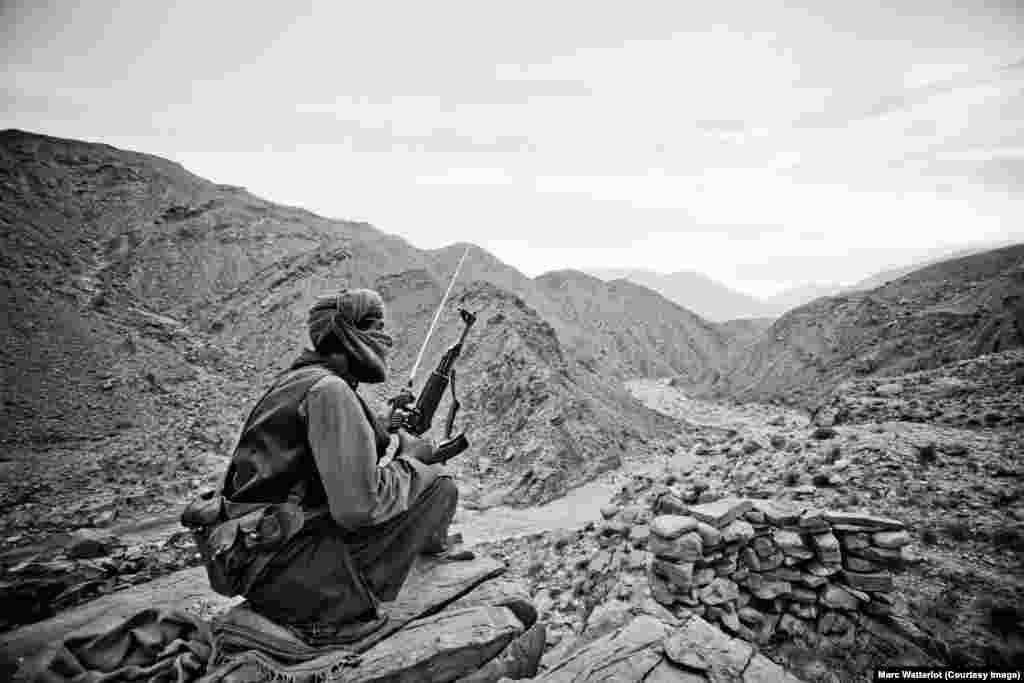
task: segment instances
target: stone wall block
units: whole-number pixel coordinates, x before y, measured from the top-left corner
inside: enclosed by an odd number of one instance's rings
[[[759,557],[752,547],[747,546],[740,553],[740,564],[753,571],[761,571],[761,565]]]
[[[841,586],[837,585],[829,585],[821,594],[819,598],[820,603],[825,607],[835,610],[852,611],[858,610],[861,604],[857,597],[852,594]]]
[[[844,582],[851,587],[860,590],[867,592],[887,592],[892,590],[894,585],[892,575],[887,572],[880,572],[866,573],[843,570],[841,575]]]
[[[688,591],[694,586],[694,566],[692,562],[684,562],[678,563],[656,558],[652,564],[653,569],[655,573],[665,578],[673,591],[679,593]]]
[[[831,526],[826,517],[825,512],[818,510],[805,510],[798,520],[798,526],[801,531],[813,534],[818,534],[831,531]]]
[[[802,511],[801,509],[778,501],[758,499],[760,500],[753,500],[753,509],[762,513],[768,523],[774,526],[779,527],[795,524],[799,518]]]
[[[750,523],[742,519],[737,519],[726,526],[722,531],[723,540],[728,544],[734,543],[745,544],[754,538],[754,530]]]
[[[758,537],[753,540],[751,546],[759,557],[767,557],[773,554],[777,549],[772,537]]]
[[[807,604],[814,604],[818,602],[818,595],[816,591],[799,586],[794,586],[789,597],[795,602]]]
[[[905,528],[904,524],[896,520],[853,512],[827,511],[824,514],[826,520],[832,525],[833,529],[840,531],[850,531],[854,532],[871,531],[900,530]]]
[[[651,533],[665,540],[672,540],[677,538],[688,532],[695,530],[697,526],[697,520],[691,516],[673,515],[659,515],[652,520],[650,524],[650,529]]]
[[[843,568],[859,572],[876,572],[884,569],[883,565],[876,562],[852,555],[846,555],[843,560]]]
[[[723,542],[722,532],[716,528],[704,522],[698,522],[696,532],[700,535],[705,548],[715,548]]]
[[[702,559],[702,544],[699,534],[690,532],[671,540],[665,539],[655,534],[651,535],[648,542],[648,550],[658,557],[671,560],[691,562],[695,562]]]
[[[718,529],[722,529],[742,515],[754,508],[750,500],[730,497],[690,507],[689,512],[700,521],[704,522]]]
[[[866,533],[837,533],[842,550],[854,551],[869,547],[871,544],[871,537]]]
[[[716,578],[708,585],[699,590],[699,597],[702,603],[709,605],[721,605],[727,602],[734,602],[739,597],[739,591],[737,585],[728,579]]]
[[[823,564],[836,563],[841,562],[842,558],[839,541],[831,531],[811,536],[811,539],[818,558]]]
[[[694,582],[696,586],[701,587],[710,584],[717,576],[716,571],[711,567],[704,567],[697,571],[694,576]]]
[[[776,550],[776,552],[769,556],[761,559],[761,567],[762,571],[771,571],[783,566],[785,561],[786,556],[779,550]]]
[[[802,559],[810,559],[814,557],[814,553],[811,549],[807,547],[801,535],[795,531],[782,529],[777,529],[773,535],[775,545],[786,555]]]
[[[840,564],[825,564],[815,560],[803,565],[804,569],[811,574],[820,577],[830,577],[840,572],[842,568]]]
[[[788,611],[795,616],[805,620],[815,620],[818,615],[818,610],[817,605],[797,602],[789,603]]]

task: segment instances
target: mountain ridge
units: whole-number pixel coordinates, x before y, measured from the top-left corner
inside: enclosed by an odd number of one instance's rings
[[[305,315],[315,297],[344,286],[379,288],[389,297],[397,342],[391,362],[393,382],[366,390],[371,397],[383,399],[403,381],[465,244],[425,252],[364,222],[334,220],[263,200],[237,188],[204,181],[177,164],[93,144],[7,130],[0,138],[0,219],[6,227],[1,242],[7,277],[1,282],[6,325],[2,332],[6,348],[2,440],[28,450],[50,447],[55,436],[85,448],[83,439],[100,438],[161,458],[144,436],[184,428],[162,447],[184,453],[196,446],[189,434],[204,435],[199,451],[225,455],[245,408],[263,385],[307,344]],[[522,420],[517,406],[489,404],[481,383],[494,368],[467,350],[466,371],[459,373],[470,437],[478,449],[463,457],[469,489],[481,484],[505,490],[508,503],[524,504],[552,498],[619,463],[626,451],[643,451],[645,442],[665,430],[665,421],[629,397],[613,377],[637,372],[641,357],[667,375],[686,368],[663,359],[673,350],[653,347],[646,332],[628,342],[641,350],[612,364],[595,359],[583,364],[574,355],[586,333],[577,325],[553,314],[564,305],[549,299],[542,286],[475,245],[419,371],[421,379],[459,330],[453,307],[467,297],[490,317],[507,321],[506,339],[484,321],[469,339],[479,355],[512,353],[506,360],[524,371],[526,379],[501,378],[527,406],[544,394],[560,415],[558,426],[538,421],[538,439],[528,448],[527,433],[506,438]],[[680,316],[681,324],[705,325],[698,318],[666,306],[664,314]],[[572,467],[561,466],[568,440],[577,444]],[[480,473],[480,457],[503,463]],[[551,380],[548,389],[532,375],[537,372]]]

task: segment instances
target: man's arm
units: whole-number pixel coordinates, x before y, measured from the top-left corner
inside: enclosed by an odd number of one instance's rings
[[[439,467],[426,465],[410,457],[399,456],[383,467],[378,467],[374,433],[352,389],[339,377],[327,377],[316,383],[309,391],[304,402],[305,415],[308,423],[308,440],[326,492],[332,517],[341,527],[351,530],[359,527],[376,525],[406,511],[421,493],[434,481],[441,471]]]

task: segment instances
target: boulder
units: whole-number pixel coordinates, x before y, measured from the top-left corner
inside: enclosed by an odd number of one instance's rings
[[[688,515],[688,506],[678,497],[670,493],[663,493],[657,497],[653,507],[655,514],[676,515]]]
[[[701,618],[691,618],[679,629],[671,633],[664,643],[664,650],[668,659],[673,662],[682,661],[683,657],[696,655],[710,666],[705,674],[710,681],[742,681],[742,675],[754,654],[753,648],[746,642],[730,637]]]
[[[751,546],[757,555],[762,558],[770,556],[775,552],[776,548],[771,539],[772,538],[760,536],[753,539]]]
[[[803,576],[802,572],[793,568],[787,567],[781,567],[773,570],[762,572],[763,579],[772,580],[776,580],[793,582],[800,581]]]
[[[815,604],[818,600],[818,595],[815,591],[805,587],[794,586],[789,597],[795,602],[809,604]]]
[[[472,591],[447,606],[446,610],[457,610],[483,606],[502,606],[511,610],[522,624],[524,628],[531,628],[538,619],[538,611],[535,605],[535,597],[529,591],[528,584],[496,577],[475,587]]]
[[[831,527],[823,511],[817,510],[805,510],[798,520],[798,526],[802,531],[813,534],[818,534],[831,531]]]
[[[782,616],[778,625],[778,630],[789,635],[794,638],[802,639],[806,641],[812,641],[817,634],[815,626],[810,623],[791,614],[787,613]]]
[[[875,572],[884,569],[881,565],[875,562],[852,555],[847,555],[843,560],[843,568],[859,572]]]
[[[619,519],[613,519],[604,521],[600,528],[600,534],[605,537],[610,537],[625,536],[629,534],[631,527],[627,524]]]
[[[716,578],[717,574],[713,568],[709,567],[705,567],[697,571],[694,575],[694,584],[699,587],[702,587],[711,583]]]
[[[627,524],[631,524],[643,523],[646,511],[641,505],[632,504],[624,507],[620,513],[620,517],[623,522]]]
[[[548,683],[562,683],[605,680],[627,683],[638,683],[643,680],[651,681],[649,674],[663,659],[663,642],[672,630],[667,624],[647,615],[637,616],[625,626],[571,652],[559,661],[552,661],[549,669],[533,680]]]
[[[703,604],[710,605],[721,605],[724,603],[735,601],[740,593],[735,583],[727,579],[721,578],[717,578],[699,591],[699,598]]]
[[[698,522],[696,530],[701,537],[703,544],[705,548],[712,548],[718,546],[722,541],[722,532],[707,523],[702,522]]]
[[[841,570],[841,565],[837,564],[824,564],[816,560],[807,563],[804,568],[807,572],[815,576],[822,577],[829,577],[837,573]]]
[[[799,577],[796,581],[812,589],[816,589],[826,584],[827,580],[825,577],[819,576],[806,572],[801,572]]]
[[[780,550],[776,550],[773,554],[767,557],[761,558],[760,562],[762,571],[766,572],[774,570],[782,566],[787,557]]]
[[[818,621],[818,630],[822,635],[844,634],[853,628],[853,622],[847,617],[837,611],[824,610]]]
[[[810,559],[814,557],[814,552],[806,546],[800,534],[789,530],[777,529],[773,534],[775,545],[781,550],[783,554],[799,559]]]
[[[772,500],[760,499],[752,500],[753,509],[760,511],[764,516],[766,521],[773,526],[779,527],[791,525],[796,523],[800,516],[802,509],[782,502]]]
[[[741,550],[740,555],[740,561],[742,565],[753,571],[761,571],[760,559],[755,551],[750,547],[746,547]]]
[[[701,521],[719,529],[721,529],[754,507],[750,500],[734,498],[730,497],[690,507],[689,513]]]
[[[657,557],[670,560],[694,562],[702,558],[703,547],[700,536],[694,532],[690,532],[671,540],[665,539],[655,534],[651,535],[648,542],[648,550]]]
[[[666,540],[671,540],[677,538],[685,533],[693,531],[697,528],[697,520],[690,516],[672,515],[659,515],[652,520],[650,524],[650,530],[652,534]]]
[[[788,596],[792,591],[792,584],[784,581],[772,581],[763,579],[760,575],[752,574],[745,580],[745,585],[752,595],[760,599],[769,600],[783,596]]]
[[[345,671],[350,680],[392,680],[449,681],[458,679],[474,672],[505,649],[525,629],[508,608],[501,607],[478,607],[455,611],[446,611],[411,622],[399,631],[363,653],[357,668]]]
[[[626,560],[626,565],[628,569],[633,570],[643,569],[647,564],[650,558],[650,554],[646,551],[638,549],[630,551]]]
[[[742,683],[801,683],[800,679],[793,675],[777,664],[761,654],[755,654],[743,675]]]
[[[858,550],[869,547],[871,543],[870,536],[866,533],[846,533],[840,535],[839,538],[841,547],[846,550]]]
[[[812,536],[812,541],[819,559],[824,564],[836,563],[840,562],[842,558],[839,541],[832,533],[827,532]]]
[[[816,604],[810,604],[797,602],[789,603],[788,610],[791,614],[805,620],[813,620],[817,618],[818,614],[818,610]]]
[[[676,602],[676,596],[668,580],[655,572],[652,563],[647,575],[652,598],[660,604],[670,607]]]
[[[655,559],[652,564],[653,570],[668,581],[669,585],[675,589],[675,592],[683,592],[688,591],[694,586],[694,566],[692,562],[688,562],[678,563],[661,559]]]
[[[906,549],[889,549],[870,546],[856,551],[850,551],[850,553],[862,558],[881,564],[888,566],[901,566],[904,562],[906,558]]]
[[[750,523],[741,519],[737,519],[726,526],[722,531],[722,536],[725,543],[745,543],[753,538],[755,534],[754,530]]]
[[[582,635],[586,641],[594,640],[623,627],[633,618],[631,613],[632,605],[622,600],[610,600],[601,603],[594,607],[587,619]]]

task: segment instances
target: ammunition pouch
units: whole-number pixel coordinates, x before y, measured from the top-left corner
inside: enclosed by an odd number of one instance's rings
[[[203,561],[212,589],[218,593],[229,597],[246,594],[275,552],[296,536],[305,525],[306,514],[299,504],[293,501],[271,504],[239,504],[226,501],[216,491],[206,491],[187,506],[181,517],[182,524],[191,530]],[[228,508],[232,514],[226,520]]]

